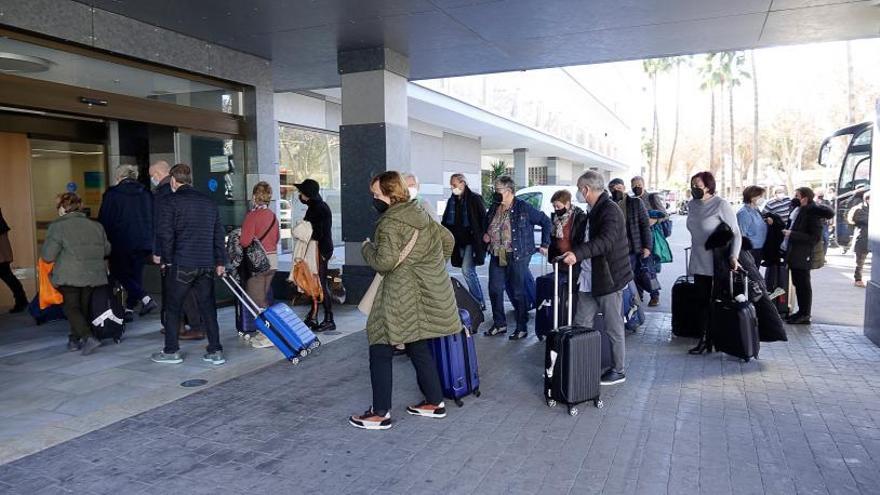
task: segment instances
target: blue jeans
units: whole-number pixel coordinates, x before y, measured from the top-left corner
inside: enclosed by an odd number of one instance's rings
[[[504,298],[506,282],[509,278],[514,289],[514,304],[516,316],[517,331],[527,332],[528,313],[526,304],[525,283],[525,274],[529,269],[529,258],[525,257],[518,261],[513,261],[511,252],[506,267],[500,266],[498,257],[492,255],[489,267],[489,295],[492,308],[494,326],[507,326],[504,304]]]
[[[471,294],[481,305],[485,305],[485,299],[473,259],[473,246],[469,245],[461,249],[462,263],[461,271],[469,290]]]

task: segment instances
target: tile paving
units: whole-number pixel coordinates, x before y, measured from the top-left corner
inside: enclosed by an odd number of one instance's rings
[[[789,328],[790,342],[763,345],[760,359],[746,364],[724,355],[689,356],[685,351],[692,342],[669,337],[670,315],[652,311],[644,328],[627,338],[629,360],[626,383],[606,390],[604,410],[585,405],[577,417],[546,407],[540,397],[542,348],[533,338],[521,343],[478,337],[483,397],[466,399],[464,408],[451,407],[447,419],[434,420],[403,415],[405,405],[419,400],[414,374],[405,357],[395,361],[394,428],[384,432],[360,431],[346,425],[346,416],[369,406],[370,394],[365,336],[359,332],[332,343],[297,368],[280,362],[136,415],[0,467],[0,493],[40,493],[286,493],[647,493],[771,493],[879,493],[880,479],[880,350],[863,337],[859,328],[824,325]]]

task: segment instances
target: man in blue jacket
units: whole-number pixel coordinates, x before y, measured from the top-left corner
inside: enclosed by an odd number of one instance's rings
[[[513,289],[513,305],[515,310],[517,331],[509,336],[509,340],[520,340],[527,336],[528,309],[525,291],[525,278],[529,268],[529,262],[536,249],[534,238],[535,227],[540,225],[542,232],[540,251],[546,255],[550,242],[552,227],[550,219],[543,213],[524,201],[515,198],[515,182],[508,175],[495,179],[494,186],[493,204],[489,209],[483,241],[488,244],[488,252],[491,256],[489,271],[489,292],[493,315],[493,326],[484,333],[488,336],[494,336],[508,332],[504,304],[504,291],[509,278]]]
[[[225,363],[219,336],[214,290],[214,275],[223,276],[225,272],[226,255],[224,242],[226,234],[220,221],[219,209],[211,198],[192,187],[192,170],[187,164],[177,164],[170,170],[172,194],[159,213],[158,236],[160,248],[160,262],[167,275],[165,343],[163,351],[152,354],[153,362],[175,364],[184,362],[179,349],[178,337],[183,303],[189,289],[195,292],[201,317],[208,339],[207,353],[203,357],[204,361],[217,365]]]
[[[109,188],[104,194],[98,218],[105,230],[112,247],[109,259],[110,276],[124,286],[127,293],[125,316],[125,321],[132,321],[135,307],[141,303],[140,315],[144,316],[158,307],[157,303],[148,295],[143,287],[143,268],[153,250],[153,209],[151,193],[138,180],[138,168],[134,165],[121,165],[116,170],[117,185]]]

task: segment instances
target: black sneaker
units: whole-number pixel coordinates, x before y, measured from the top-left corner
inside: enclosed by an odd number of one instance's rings
[[[811,315],[796,315],[786,320],[790,324],[797,325],[804,324],[808,325],[811,324]]]
[[[71,352],[79,351],[83,348],[79,339],[70,338],[67,345],[67,350]]]
[[[412,415],[434,418],[440,419],[446,417],[446,412],[445,403],[441,401],[439,405],[430,404],[426,401],[419,403],[419,404],[407,407],[407,412]]]
[[[123,319],[125,323],[130,323],[134,321],[134,311],[131,309],[125,309]]]
[[[313,329],[314,332],[318,332],[333,331],[337,328],[334,321],[332,317],[328,317],[330,318],[325,318],[323,322],[322,322]]]
[[[372,430],[385,430],[391,428],[392,424],[390,412],[387,412],[381,416],[373,412],[372,408],[370,408],[361,415],[352,415],[349,419],[349,424],[357,428]]]
[[[319,326],[319,322],[314,318],[310,316],[303,320],[303,322],[308,328],[314,332],[318,327]]]
[[[15,314],[23,312],[27,307],[29,303],[19,303],[9,310],[9,314]]]
[[[505,334],[507,331],[507,327],[505,326],[497,326],[493,325],[491,328],[484,332],[484,335],[489,336],[496,336],[501,334]]]
[[[83,356],[92,354],[95,350],[101,346],[101,342],[95,338],[88,338],[82,343],[81,348],[81,352]]]
[[[151,312],[158,308],[158,304],[151,298],[148,303],[142,305],[139,315],[141,317],[145,316]]]
[[[625,382],[625,374],[617,372],[613,370],[610,370],[603,374],[600,380],[600,385],[613,385]]]
[[[527,331],[519,330],[509,336],[509,340],[513,341],[518,340],[520,340],[526,338],[528,334]]]

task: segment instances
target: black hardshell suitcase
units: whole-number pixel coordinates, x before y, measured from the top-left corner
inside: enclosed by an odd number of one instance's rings
[[[554,304],[554,285],[557,279],[557,274],[545,274],[536,278],[536,300],[535,333],[539,341],[543,340],[546,336],[555,327],[553,314],[554,310],[558,313],[557,317],[561,319],[566,313],[570,300],[567,296],[567,292],[563,293],[559,295],[559,300],[561,304]],[[559,283],[565,285],[569,282],[565,273],[558,275]]]
[[[740,297],[741,301],[736,300],[738,294],[734,290],[733,275],[729,278],[730,292],[713,299],[711,310],[710,339],[717,350],[739,358],[747,362],[751,359],[759,356],[760,342],[757,317],[755,308],[747,296]],[[747,294],[748,277],[743,273],[743,294]]]
[[[685,248],[685,254],[686,274],[678,278],[672,288],[672,334],[679,337],[696,338],[702,337],[702,329],[700,325],[698,308],[703,304],[697,292],[693,278],[687,274],[689,265],[689,248]]]
[[[554,408],[557,403],[567,404],[570,416],[578,415],[577,405],[591,400],[597,408],[604,407],[600,397],[600,380],[602,372],[602,340],[599,331],[583,327],[571,326],[572,309],[570,304],[568,309],[569,325],[559,327],[558,313],[554,314],[554,330],[547,335],[545,352],[544,395],[547,405]],[[554,297],[554,303],[558,303],[558,262],[554,269],[557,281]],[[571,301],[572,284],[567,284],[568,295]],[[572,280],[572,269],[569,265],[569,280]]]
[[[470,292],[468,288],[461,281],[454,277],[450,277],[457,305],[460,310],[466,310],[470,316],[471,326],[468,330],[475,336],[478,332],[479,328],[484,322],[484,313],[480,304],[477,300]]]

